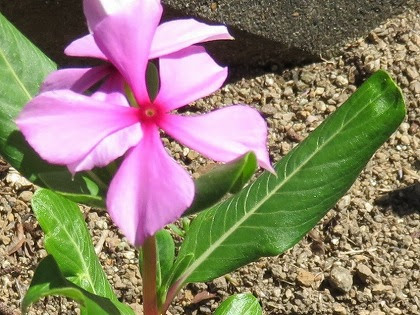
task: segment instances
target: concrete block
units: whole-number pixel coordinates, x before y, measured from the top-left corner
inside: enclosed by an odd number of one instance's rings
[[[280,65],[287,66],[330,57],[339,53],[344,44],[356,37],[366,34],[388,18],[403,11],[407,5],[414,5],[416,1],[406,0],[259,0],[197,0],[193,1],[177,0],[162,0],[169,8],[168,17],[191,15],[210,22],[227,24],[237,41],[220,44],[216,43],[214,52],[223,62],[231,64],[239,63],[264,64],[272,62]]]
[[[415,0],[241,0],[161,0],[167,7],[164,19],[171,19],[179,17],[193,16],[200,20],[215,24],[226,23],[237,40],[211,43],[207,47],[220,63],[233,65],[237,64],[266,65],[274,64],[285,67],[326,58],[338,53],[345,43],[357,36],[367,33],[389,17],[403,11],[406,6],[419,3]],[[63,50],[66,45],[76,38],[87,33],[87,29],[82,10],[82,1],[42,0],[0,0],[0,11],[50,57],[60,65],[73,65],[85,62],[64,56]]]

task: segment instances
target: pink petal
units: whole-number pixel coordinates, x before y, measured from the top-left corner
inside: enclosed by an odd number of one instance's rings
[[[147,237],[152,235],[167,224],[176,220],[191,203],[194,196],[194,184],[188,173],[169,156],[163,146],[159,137],[159,132],[156,126],[148,126],[143,130],[144,135],[140,144],[132,149],[127,155],[112,181],[108,192],[107,201],[108,212],[115,224],[119,227],[130,242],[139,247]]]
[[[105,18],[110,15],[115,14],[123,10],[131,10],[133,5],[139,0],[84,0],[83,3],[84,12],[87,20],[88,25],[90,30],[93,30],[97,24],[101,22]],[[152,1],[150,0],[140,0],[143,1]]]
[[[246,106],[238,105],[220,109],[204,115],[194,116],[166,115],[160,122],[160,127],[172,137],[184,145],[193,149],[207,157],[214,160],[224,162],[228,162],[249,151],[253,151],[256,155],[260,166],[270,171],[274,171],[270,163],[266,145],[267,137],[267,126],[265,121],[256,110]]]
[[[159,25],[154,36],[149,57],[151,59],[157,58],[169,54],[198,43],[216,40],[229,40],[233,39],[224,25],[209,25],[197,21],[193,19],[180,19],[163,23]]]
[[[130,8],[130,10],[122,10],[103,19],[93,30],[94,37],[97,44],[101,51],[105,54],[107,58],[120,72],[132,89],[135,96],[139,103],[148,103],[149,99],[146,87],[145,78],[145,73],[152,39],[162,13],[162,8],[159,2],[154,0],[149,0],[145,1],[136,1]]]
[[[178,52],[159,58],[160,80],[160,90],[155,102],[164,108],[168,111],[178,108],[198,99],[206,96],[220,88],[227,76],[227,68],[220,67],[214,61],[204,48],[199,46],[191,46]]]
[[[56,90],[69,89],[75,92],[82,93],[98,82],[106,76],[110,72],[111,68],[108,66],[98,66],[100,67],[88,68],[72,68],[55,71],[48,75],[41,88],[41,92]]]
[[[82,57],[89,57],[96,58],[104,60],[107,60],[107,58],[99,48],[96,43],[92,34],[89,34],[85,36],[75,40],[72,42],[65,48],[64,53],[69,56]]]
[[[69,165],[83,159],[105,138],[120,130],[138,123],[138,114],[136,109],[118,105],[104,104],[104,103],[68,90],[57,90],[43,93],[31,100],[20,114],[16,122],[28,142],[40,155],[44,159],[51,163]],[[118,143],[116,147],[111,147],[107,149],[115,156],[120,154],[122,150]],[[98,164],[103,164],[103,160],[97,160]],[[125,142],[122,146],[126,146]]]
[[[104,82],[96,92],[92,94],[92,98],[104,102],[104,104],[111,104],[124,106],[128,107],[129,104],[125,95],[124,86],[125,83],[123,77],[116,71],[112,71],[112,73],[108,76]]]
[[[73,174],[80,171],[93,169],[95,167],[100,167],[108,165],[111,162],[120,157],[130,148],[136,145],[140,142],[142,135],[141,125],[138,123],[117,131],[109,135],[103,139],[90,151],[81,159],[68,165],[69,170]]]

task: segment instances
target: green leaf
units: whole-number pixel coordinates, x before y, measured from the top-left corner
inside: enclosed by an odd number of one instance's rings
[[[22,313],[27,314],[29,306],[45,296],[54,295],[64,296],[74,300],[80,304],[82,314],[100,315],[103,314],[134,314],[132,310],[125,305],[117,301],[112,301],[109,299],[91,293],[74,284],[66,279],[61,272],[53,256],[49,255],[41,261],[36,270],[28,290],[22,302]]]
[[[98,185],[83,173],[79,173],[73,176],[67,171],[54,171],[46,173],[42,173],[38,174],[40,179],[41,179],[46,187],[74,202],[81,203],[100,208],[105,208],[104,194],[104,189],[100,189]]]
[[[218,202],[228,193],[236,193],[241,190],[244,185],[248,182],[256,170],[257,168],[257,160],[255,154],[252,152],[248,152],[242,156],[228,163],[214,167],[211,171],[203,175],[196,180],[195,181],[195,196],[192,204],[184,213],[184,215],[190,215],[206,209]]]
[[[168,230],[161,230],[156,234],[157,254],[157,289],[159,301],[159,305],[163,304],[168,288],[165,284],[167,283],[167,279],[169,275],[175,259],[175,245],[172,237]]]
[[[32,208],[45,235],[44,241],[47,252],[54,257],[63,275],[67,280],[89,292],[99,296],[108,298],[114,302],[118,301],[111,287],[95,253],[91,238],[82,214],[77,204],[47,189],[41,189],[36,191],[32,200]]]
[[[166,278],[169,272],[173,265],[175,258],[175,245],[172,237],[169,231],[165,230],[161,230],[156,233],[157,255],[157,267],[158,277],[157,282],[158,288],[162,283],[162,279]]]
[[[97,206],[101,204],[104,193],[99,191],[95,193],[89,192],[89,184],[84,180],[80,180],[82,176],[77,176],[73,179],[66,167],[51,165],[44,161],[39,156],[28,144],[16,126],[14,120],[22,109],[38,92],[41,84],[47,75],[56,69],[55,64],[49,59],[0,14],[0,154],[15,168],[31,181],[40,186],[44,186],[70,194],[76,194],[70,198],[76,201],[88,203]]]
[[[230,297],[223,302],[216,310],[213,315],[262,315],[262,309],[257,299],[251,294],[237,294]]]
[[[46,172],[38,174],[45,186],[50,189],[74,202],[78,203],[89,204],[89,205],[101,208],[105,208],[104,195],[104,189],[101,190],[98,185],[83,173],[79,173],[73,176],[66,170],[64,171],[56,171]]]
[[[73,202],[88,205],[95,207],[105,209],[106,207],[104,198],[99,196],[95,196],[83,194],[75,194],[57,191],[56,192],[56,193],[68,199]]]
[[[30,42],[11,24],[0,13],[0,154],[14,167],[20,171],[30,180],[35,182],[38,179],[37,174],[40,172],[51,170],[51,166],[39,158],[39,157],[28,145],[14,123],[15,119],[25,104],[38,92],[40,85],[48,73],[56,69],[55,65],[38,49]]]
[[[278,255],[293,246],[316,224],[350,187],[374,153],[398,127],[405,115],[405,107],[401,92],[385,71],[379,71],[366,81],[344,104],[276,165],[277,177],[266,172],[240,193],[200,214],[193,222],[182,245],[172,274],[177,283],[208,281],[264,256]],[[187,257],[194,256],[186,269],[176,263]]]
[[[99,192],[99,188],[97,184],[83,174],[79,173],[73,176],[68,171],[62,172],[52,171],[45,173],[40,173],[39,176],[48,188],[55,189],[62,191],[66,191],[74,194],[81,193],[88,194],[96,196]]]

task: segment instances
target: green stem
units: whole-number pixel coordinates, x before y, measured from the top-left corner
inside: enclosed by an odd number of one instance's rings
[[[155,236],[151,236],[145,240],[142,248],[143,256],[142,267],[143,275],[142,273],[143,281],[143,303],[144,315],[158,315],[157,293],[156,280],[157,264],[156,241]]]

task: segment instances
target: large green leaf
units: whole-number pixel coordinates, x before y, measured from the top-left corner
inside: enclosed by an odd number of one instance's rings
[[[17,129],[14,120],[25,104],[38,92],[40,85],[48,73],[55,70],[55,65],[39,50],[30,42],[11,24],[0,13],[0,152],[3,157],[8,160],[11,165],[22,172],[26,177],[32,181],[38,180],[37,174],[40,172],[50,171],[51,166],[41,160],[38,156],[27,144],[22,135]]]
[[[405,114],[403,98],[399,89],[385,71],[379,71],[370,78],[334,113],[328,118],[311,134],[276,165],[277,177],[266,172],[240,193],[202,213],[193,221],[182,246],[174,266],[172,283],[207,281],[229,272],[262,256],[278,255],[296,244],[326,213],[350,187],[373,154],[399,126]],[[185,266],[186,257],[191,261]]]
[[[127,306],[119,302],[112,301],[107,298],[92,294],[69,281],[63,276],[53,256],[49,255],[41,261],[36,270],[28,290],[22,302],[22,310],[23,314],[27,313],[29,306],[45,296],[54,295],[64,296],[72,299],[80,304],[81,314],[91,315],[124,314],[133,314],[133,312],[129,310]]]
[[[30,181],[38,181],[38,172],[45,172],[51,170],[51,166],[41,160],[38,156],[27,144],[22,135],[17,129],[14,120],[17,116],[23,107],[38,91],[41,83],[49,72],[55,70],[55,64],[50,60],[30,42],[11,24],[0,13],[0,153],[11,165],[22,172]]]
[[[47,189],[39,189],[34,195],[32,202],[32,208],[45,235],[44,241],[47,252],[54,257],[63,275],[67,280],[89,292],[99,296],[108,298],[114,302],[118,301],[110,285],[95,253],[91,238],[82,214],[77,204]]]
[[[230,297],[223,302],[216,310],[213,315],[262,315],[262,309],[257,299],[251,294],[237,294]]]
[[[209,172],[199,177],[195,182],[195,196],[192,204],[184,213],[184,215],[190,215],[206,209],[218,202],[228,193],[237,193],[250,179],[256,170],[257,168],[257,160],[255,154],[252,152],[248,152],[242,156],[226,164],[216,166]]]

